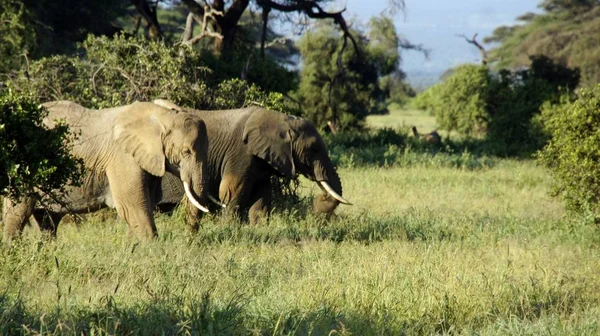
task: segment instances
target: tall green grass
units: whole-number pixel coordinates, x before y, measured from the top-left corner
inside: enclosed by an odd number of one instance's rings
[[[127,234],[126,225],[109,212],[108,216],[90,216],[83,224],[62,224],[55,241],[30,228],[10,247],[0,248],[0,334],[80,334],[303,335],[410,335],[419,334],[536,335],[545,334],[600,335],[600,229],[577,218],[569,218],[560,203],[549,196],[550,177],[531,161],[489,157],[446,141],[440,147],[421,144],[402,131],[382,130],[365,133],[344,134],[326,138],[333,159],[338,165],[345,196],[355,204],[338,208],[336,217],[328,222],[311,214],[312,196],[321,190],[313,183],[301,178],[298,205],[273,211],[270,222],[250,227],[215,216],[205,218],[199,233],[186,232],[182,213],[157,216],[159,238],[151,242],[138,242]],[[404,118],[401,110],[389,118]],[[420,118],[413,110],[411,118]]]
[[[528,161],[498,160],[495,165],[474,170],[427,166],[343,168],[339,170],[344,186],[344,195],[356,205],[339,207],[336,218],[327,223],[311,214],[309,197],[318,191],[314,184],[302,179],[300,191],[303,198],[299,207],[275,212],[270,222],[252,227],[214,217],[207,218],[198,234],[187,233],[180,214],[158,216],[159,239],[142,244],[127,236],[126,225],[117,220],[92,217],[83,223],[60,226],[57,240],[49,240],[30,228],[12,247],[0,249],[0,334],[179,334],[216,335],[228,334],[313,335],[338,334],[369,335],[392,334],[558,334],[597,335],[600,331],[600,237],[598,228],[566,217],[561,204],[548,195],[549,178],[541,168]]]

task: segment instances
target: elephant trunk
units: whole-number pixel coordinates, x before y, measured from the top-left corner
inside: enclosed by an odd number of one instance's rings
[[[191,204],[201,211],[207,213],[209,212],[208,208],[204,205],[201,204],[199,200],[205,200],[206,198],[207,188],[205,187],[204,176],[207,174],[202,174],[201,176],[187,177],[182,176],[182,180],[186,197],[187,197]]]
[[[342,187],[340,179],[332,164],[328,165],[324,165],[329,168],[326,168],[319,165],[314,166],[315,180],[323,192],[323,193],[316,198],[313,204],[316,213],[324,213],[331,214],[340,203],[347,204],[352,204],[342,197]]]

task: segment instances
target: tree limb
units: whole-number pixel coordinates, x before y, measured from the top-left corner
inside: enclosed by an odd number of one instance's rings
[[[263,25],[262,27],[261,44],[260,48],[261,58],[265,59],[265,45],[267,37],[268,19],[269,13],[271,9],[270,7],[263,7],[262,16]]]
[[[194,21],[198,21],[194,12],[189,12],[186,22],[186,27],[184,33],[183,39],[183,43],[188,45],[192,45],[203,39],[204,37],[209,36],[221,40],[223,39],[223,35],[218,32],[210,31],[207,28],[208,23],[209,19],[216,21],[217,16],[223,16],[223,13],[206,5],[203,11],[203,17],[201,30],[200,34],[192,38]]]
[[[462,37],[469,43],[474,45],[479,49],[482,59],[481,61],[483,65],[487,65],[488,59],[487,53],[483,46],[476,41],[477,33],[475,33],[472,38],[473,39],[469,39],[463,34],[457,35],[458,37]]]
[[[162,38],[163,36],[157,17],[157,10],[155,6],[152,10],[148,4],[147,0],[130,0],[140,14],[145,20],[149,29],[149,34],[151,38]]]
[[[342,14],[345,10],[345,9],[335,12],[325,12],[320,5],[313,1],[303,0],[288,4],[280,4],[271,0],[257,0],[257,4],[263,8],[267,7],[283,12],[299,12],[304,14],[313,19],[323,19],[330,18],[334,20],[334,23],[338,25],[342,31],[345,39],[350,39],[358,56],[360,56],[360,50],[355,39],[350,32],[347,24]]]

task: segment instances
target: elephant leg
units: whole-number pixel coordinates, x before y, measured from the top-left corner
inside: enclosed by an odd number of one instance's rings
[[[251,194],[250,199],[249,220],[251,225],[257,224],[268,220],[271,208],[272,196],[270,177],[268,177],[258,180],[255,184]]]
[[[52,212],[45,210],[36,210],[33,212],[33,216],[39,227],[42,232],[49,232],[52,237],[56,237],[58,225],[61,220],[64,216],[63,214],[59,214],[54,212]]]
[[[153,216],[153,204],[150,194],[148,177],[136,166],[131,165],[127,167],[119,166],[120,169],[108,170],[107,173],[112,195],[118,215],[128,224],[130,231],[139,238],[146,239],[150,239],[157,236],[157,231]]]
[[[227,216],[238,218],[242,221],[246,219],[244,215],[248,209],[248,190],[251,189],[247,186],[247,183],[244,183],[240,177],[230,174],[226,174],[222,179],[219,188],[219,198],[227,207],[223,210]]]
[[[4,198],[3,209],[4,233],[4,241],[8,242],[17,236],[23,229],[25,224],[34,211],[36,199],[32,197],[27,197],[16,203],[7,198]]]

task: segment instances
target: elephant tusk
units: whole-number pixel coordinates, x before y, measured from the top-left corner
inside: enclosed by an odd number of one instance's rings
[[[319,181],[320,185],[334,198],[338,201],[344,204],[348,205],[352,205],[352,203],[351,203],[345,199],[343,197],[333,190],[333,188],[325,181]]]
[[[202,206],[193,196],[191,192],[188,184],[184,180],[183,184],[186,195],[192,204],[200,210],[206,213],[210,212],[209,211],[206,207]]]
[[[207,197],[214,203],[221,207],[226,208],[226,205],[223,203],[222,203],[213,196],[210,194],[208,194]]]

